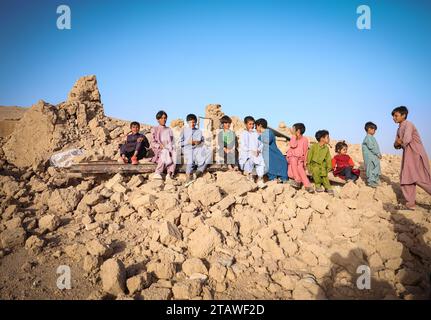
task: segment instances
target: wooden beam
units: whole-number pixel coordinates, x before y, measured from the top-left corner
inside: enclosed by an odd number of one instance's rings
[[[135,174],[140,173],[151,173],[155,172],[156,164],[152,163],[141,163],[137,165],[125,164],[121,164],[115,161],[92,161],[92,162],[73,164],[68,170],[69,172],[74,173],[104,174],[111,174],[120,172],[125,173]],[[221,171],[225,171],[228,169],[224,166],[219,164],[213,164],[208,166],[206,170],[210,172]],[[177,165],[176,172],[185,173],[186,169],[186,165]]]

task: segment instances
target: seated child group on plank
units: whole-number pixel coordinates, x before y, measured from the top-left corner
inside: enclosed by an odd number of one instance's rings
[[[234,171],[240,170],[254,183],[256,175],[258,188],[265,188],[264,176],[270,181],[288,182],[297,189],[304,187],[308,193],[321,192],[334,193],[327,175],[332,171],[334,176],[344,180],[356,182],[360,175],[360,171],[348,154],[348,145],[343,141],[337,143],[335,147],[336,156],[331,157],[329,146],[330,139],[328,130],[320,130],[315,133],[316,143],[310,144],[304,134],[306,130],[304,123],[295,123],[290,130],[289,148],[285,156],[276,145],[276,137],[264,118],[255,120],[251,115],[244,118],[245,130],[240,133],[239,142],[231,127],[232,121],[230,117],[225,115],[220,119],[221,127],[216,136],[216,163],[226,165],[229,170]],[[136,165],[152,151],[151,162],[157,164],[153,179],[163,179],[162,174],[166,173],[166,180],[173,180],[177,164],[186,164],[187,186],[203,175],[208,165],[213,162],[213,154],[211,149],[206,143],[203,132],[198,128],[196,115],[190,114],[186,116],[187,125],[181,132],[179,138],[175,139],[172,129],[166,126],[168,116],[165,111],[159,111],[156,115],[157,125],[151,129],[151,142],[140,132],[140,126],[138,122],[131,123],[129,132],[120,147],[120,163]],[[403,149],[403,156],[400,180],[402,192],[407,202],[404,208],[413,210],[415,206],[416,185],[422,188],[431,195],[431,175],[428,157],[416,127],[407,119],[408,109],[402,105],[392,111],[393,121],[399,125],[394,145],[395,149]],[[375,135],[378,126],[372,122],[367,122],[364,127],[366,134],[362,144],[362,150],[366,180],[369,187],[376,188],[380,183],[381,168],[380,163],[382,156]],[[314,188],[310,182],[309,175],[314,183]]]

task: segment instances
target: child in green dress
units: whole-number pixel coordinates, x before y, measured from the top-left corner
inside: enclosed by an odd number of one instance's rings
[[[326,130],[320,130],[316,132],[315,136],[318,143],[313,144],[310,149],[307,156],[307,167],[313,178],[316,189],[316,192],[322,192],[326,190],[329,194],[334,194],[334,191],[333,191],[329,181],[328,174],[332,169],[332,163],[330,151],[328,145],[330,140],[329,136],[329,132]]]

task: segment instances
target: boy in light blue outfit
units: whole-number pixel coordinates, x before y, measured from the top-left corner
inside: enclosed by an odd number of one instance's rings
[[[184,128],[181,134],[180,139],[180,144],[183,151],[184,157],[184,161],[186,165],[186,170],[187,178],[186,185],[190,184],[199,177],[202,176],[204,171],[211,160],[211,154],[207,147],[205,146],[204,142],[205,140],[201,130],[196,127],[197,117],[193,114],[189,114],[186,119],[189,126],[188,128]],[[194,165],[198,167],[194,176],[192,176],[193,169]]]
[[[378,126],[371,122],[367,122],[365,125],[365,130],[367,134],[362,144],[362,150],[364,162],[365,169],[367,178],[367,185],[375,189],[380,183],[380,177],[381,173],[380,160],[382,157],[377,141],[374,136]]]

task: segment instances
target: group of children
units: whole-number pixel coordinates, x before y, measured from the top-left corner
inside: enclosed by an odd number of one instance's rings
[[[317,142],[309,146],[309,141],[304,135],[306,129],[304,123],[296,123],[292,126],[287,156],[283,155],[277,146],[275,137],[266,120],[261,118],[257,120],[250,116],[244,118],[245,130],[241,133],[239,145],[235,134],[231,129],[232,119],[226,115],[220,119],[221,129],[217,135],[217,162],[227,165],[230,170],[241,170],[252,182],[256,174],[258,188],[265,188],[264,176],[266,175],[269,181],[278,180],[284,183],[289,181],[292,186],[299,189],[303,186],[309,193],[322,192],[334,193],[327,175],[332,171],[335,177],[354,182],[360,177],[360,171],[347,153],[348,147],[344,141],[337,143],[335,147],[336,154],[332,159],[329,147],[330,139],[328,130],[318,130],[315,135]],[[416,128],[407,119],[408,111],[406,107],[398,107],[392,111],[393,119],[399,126],[394,147],[404,150],[401,173],[401,188],[407,201],[406,209],[414,209],[417,184],[431,195],[431,178],[428,158]],[[120,162],[136,164],[147,155],[147,150],[152,150],[154,155],[151,161],[157,164],[154,179],[162,179],[162,173],[166,171],[166,180],[172,179],[175,172],[177,160],[177,151],[172,130],[166,126],[167,118],[166,112],[160,111],[155,115],[159,125],[151,129],[151,144],[139,131],[139,123],[132,122],[131,129],[120,149]],[[197,178],[202,176],[208,164],[212,163],[212,150],[206,146],[203,132],[197,126],[197,115],[189,114],[186,119],[189,125],[182,130],[179,142],[186,166],[187,186]],[[380,163],[382,156],[375,135],[378,126],[368,121],[365,125],[366,136],[362,144],[365,173],[368,186],[375,188],[379,185],[381,172]],[[307,174],[312,176],[316,188],[313,188]],[[197,171],[192,174],[195,166]]]

